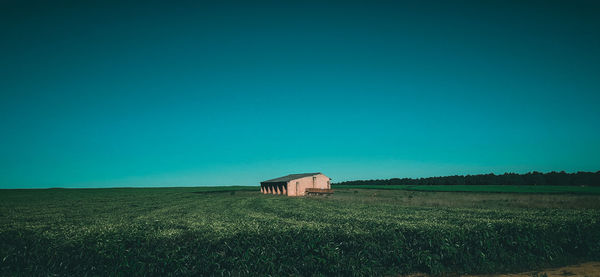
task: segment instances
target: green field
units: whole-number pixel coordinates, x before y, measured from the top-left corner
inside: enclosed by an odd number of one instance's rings
[[[206,188],[86,189],[14,190],[0,190],[0,275],[136,275],[391,275],[417,272],[434,273],[487,273],[512,272],[600,259],[600,199],[599,195],[509,194],[435,192],[365,189],[337,189],[333,196],[295,198],[260,194],[257,188]]]
[[[344,189],[358,188],[365,189],[378,189],[401,190],[424,191],[436,191],[459,192],[483,192],[506,193],[539,193],[562,194],[600,194],[600,187],[587,186],[583,187],[577,186],[544,186],[522,185],[469,185],[334,185],[333,188]]]

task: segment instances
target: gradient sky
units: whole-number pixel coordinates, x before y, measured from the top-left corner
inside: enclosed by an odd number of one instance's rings
[[[600,1],[243,1],[239,2],[167,1],[47,1],[3,0],[0,6],[0,188],[151,186],[228,185],[256,185],[262,180],[291,173],[321,171],[336,181],[359,179],[537,171],[600,171]]]

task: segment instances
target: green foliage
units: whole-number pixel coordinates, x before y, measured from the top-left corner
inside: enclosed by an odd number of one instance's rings
[[[470,185],[523,186],[600,186],[600,171],[594,172],[585,172],[567,173],[563,171],[557,172],[542,173],[534,171],[525,174],[507,173],[500,175],[493,174],[463,175],[448,176],[421,178],[400,178],[367,180],[358,180],[341,182],[333,185],[349,185],[353,186],[358,185],[383,185],[406,186],[439,185],[458,185],[456,186]]]
[[[589,209],[507,209],[408,207],[378,195],[350,192],[326,198],[296,198],[261,194],[257,192],[239,191],[232,195],[225,189],[189,188],[155,189],[47,190],[5,190],[0,196],[0,275],[137,275],[331,275],[390,275],[415,272],[440,273],[488,273],[526,270],[548,265],[561,265],[580,259],[596,260],[600,258],[600,211]]]
[[[566,186],[551,186],[503,185],[414,185],[334,185],[333,189],[348,189],[355,188],[370,189],[393,190],[426,191],[468,192],[488,192],[511,193],[537,193],[560,194],[600,194],[600,187],[588,187]]]

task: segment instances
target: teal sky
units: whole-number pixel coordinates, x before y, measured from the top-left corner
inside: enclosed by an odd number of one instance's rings
[[[538,171],[600,171],[600,1],[360,1],[177,1],[45,1],[7,0],[0,3],[0,188],[226,185],[256,185],[262,180],[291,173],[320,171],[336,180]]]

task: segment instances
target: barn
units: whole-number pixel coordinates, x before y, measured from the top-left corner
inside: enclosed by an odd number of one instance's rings
[[[321,173],[303,173],[301,174],[292,174],[281,177],[268,180],[261,182],[261,192],[264,194],[278,194],[290,196],[303,196],[309,194],[332,193],[330,181],[330,178]]]

